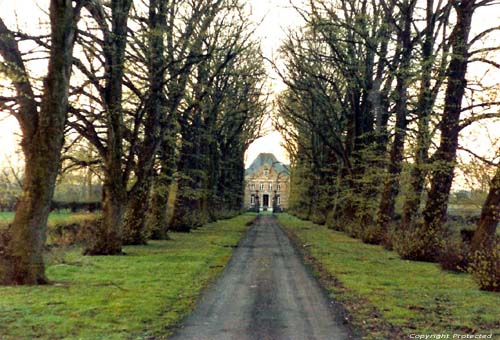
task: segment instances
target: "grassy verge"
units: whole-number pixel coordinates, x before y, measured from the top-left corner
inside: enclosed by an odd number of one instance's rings
[[[47,224],[46,243],[49,246],[66,246],[72,244],[81,243],[83,238],[84,238],[86,234],[80,233],[81,229],[85,228],[85,224],[96,219],[99,215],[99,213],[89,213],[85,212],[75,213],[50,213]],[[0,212],[0,230],[7,227],[14,217],[14,212]]]
[[[330,230],[325,227],[306,222],[285,214],[280,214],[278,218],[282,226],[289,232],[312,263],[333,297],[343,304],[352,318],[353,324],[362,329],[366,339],[409,339],[411,334],[450,334],[450,339],[455,334],[493,334],[492,339],[500,338],[500,294],[480,291],[469,275],[444,272],[435,264],[401,260],[396,253],[388,251],[379,246],[367,245],[342,233]]]
[[[61,223],[67,223],[65,224],[73,223],[77,223],[84,219],[92,218],[96,215],[92,213],[72,213],[66,212],[68,213],[50,213],[48,221],[48,227]],[[9,224],[13,220],[15,212],[0,212],[0,227]]]
[[[146,246],[125,247],[126,256],[86,257],[80,255],[79,249],[75,248],[58,253],[49,254],[48,277],[56,283],[50,286],[28,287],[0,287],[0,340],[23,339],[162,339],[173,332],[173,327],[192,309],[200,291],[220,272],[230,257],[233,248],[238,242],[246,229],[246,223],[252,220],[255,216],[247,214],[235,218],[214,223],[187,234],[172,234],[172,241],[155,241]]]

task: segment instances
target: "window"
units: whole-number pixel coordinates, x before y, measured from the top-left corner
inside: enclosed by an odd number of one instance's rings
[[[251,195],[251,197],[250,201],[251,205],[254,205],[255,203],[255,195]]]
[[[252,183],[251,186],[251,190],[255,190],[256,188],[256,187],[255,183]]]
[[[277,205],[280,206],[281,204],[281,198],[278,194],[277,199]]]
[[[268,186],[269,187],[269,191],[272,191],[272,183],[269,183]]]
[[[260,183],[260,190],[263,191],[264,189],[264,183]]]
[[[264,171],[264,174],[266,177],[269,176],[269,169],[266,168]]]
[[[280,191],[281,189],[281,184],[278,183],[277,186],[277,191]]]

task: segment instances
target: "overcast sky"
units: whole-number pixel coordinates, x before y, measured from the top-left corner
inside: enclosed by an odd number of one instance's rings
[[[275,59],[277,50],[286,36],[286,31],[290,28],[296,27],[301,21],[299,16],[290,5],[289,0],[252,0],[254,22],[259,23],[256,33],[262,41],[262,47],[265,57],[272,60]],[[280,162],[288,163],[288,157],[281,144],[283,140],[279,132],[273,131],[266,136],[255,141],[249,148],[246,155],[246,165],[249,166],[254,159],[262,152],[270,152],[275,154]],[[272,83],[273,89],[277,91],[281,90],[284,86],[277,74],[273,72],[271,65],[267,64],[267,68],[269,71],[270,80]],[[273,130],[269,123],[267,128]]]

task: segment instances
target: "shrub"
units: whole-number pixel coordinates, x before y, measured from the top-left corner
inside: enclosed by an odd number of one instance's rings
[[[342,220],[340,222],[343,226],[344,230],[350,237],[354,238],[361,239],[362,235],[362,230],[358,221],[354,221]]]
[[[489,291],[500,292],[500,243],[497,239],[492,245],[486,246],[481,250],[474,253],[471,257],[471,262],[469,269],[474,279],[478,284],[481,290]]]
[[[48,227],[48,234],[49,244],[55,246],[67,246],[84,243],[90,238],[92,238],[92,230],[96,228],[92,225],[96,223],[96,219],[95,215],[80,215],[58,220],[54,222],[49,222]]]
[[[443,237],[444,235],[435,231],[424,231],[419,223],[418,225],[411,229],[402,231],[400,230],[393,230],[391,237],[391,243],[394,250],[399,254],[402,259],[420,261],[435,262],[438,258],[439,252],[439,248],[442,243]]]
[[[51,245],[63,246],[67,246],[72,245],[78,243],[78,235],[80,228],[80,224],[76,223],[58,223],[48,229],[48,234]]]
[[[197,229],[210,222],[210,218],[209,214],[204,211],[195,209],[187,212],[187,210],[181,215],[177,215],[173,220],[170,227],[170,230],[178,232],[188,232],[193,229]]]
[[[377,223],[373,222],[365,227],[362,231],[361,234],[361,239],[364,243],[371,244],[381,244],[383,241],[385,237],[384,233],[380,226]]]
[[[325,225],[327,220],[325,215],[318,210],[320,209],[316,209],[310,216],[310,221],[314,223],[315,224],[321,225]]]
[[[469,262],[469,245],[461,240],[455,237],[451,238],[448,238],[443,241],[438,256],[438,261],[442,269],[451,271],[456,272],[466,272],[468,268]]]
[[[229,219],[239,215],[243,213],[243,210],[237,210],[219,209],[221,210],[216,210],[211,212],[210,216],[212,221]]]
[[[460,234],[461,238],[464,243],[469,244],[471,243],[473,237],[476,230],[475,228],[464,228],[460,230]]]
[[[308,210],[301,211],[303,210],[293,209],[295,210],[290,210],[289,213],[294,216],[302,220],[309,220],[310,218],[310,214],[306,212]]]
[[[11,254],[9,250],[9,244],[11,240],[11,236],[9,231],[10,225],[0,229],[0,282],[3,282],[4,278],[5,278],[11,275],[10,270],[10,264]]]
[[[10,225],[8,225],[8,226],[0,228],[0,258],[7,255],[8,247],[10,240],[11,242]]]
[[[97,218],[91,221],[87,221],[82,227],[82,235],[84,247],[83,252],[84,255],[92,255],[101,254],[101,250],[106,249],[106,236],[105,238],[106,231],[104,228],[102,221],[102,218]]]

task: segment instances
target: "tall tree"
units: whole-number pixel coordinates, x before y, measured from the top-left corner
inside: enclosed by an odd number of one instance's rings
[[[124,131],[123,92],[125,53],[127,38],[129,12],[132,4],[132,0],[112,0],[109,5],[110,16],[102,2],[88,2],[86,7],[97,24],[102,35],[101,45],[104,68],[104,85],[98,84],[105,115],[105,145],[100,139],[92,138],[90,140],[100,152],[103,159],[103,168],[104,176],[102,206],[102,221],[93,242],[88,245],[85,253],[93,255],[107,255],[120,254],[122,250],[122,233],[123,217],[126,200],[127,173],[123,171],[122,162],[124,155],[123,145]],[[95,132],[95,125],[91,127],[94,132],[86,132],[86,135],[97,136]]]
[[[431,124],[432,112],[435,105],[436,98],[442,85],[447,67],[447,58],[449,50],[449,42],[444,42],[436,47],[436,35],[442,28],[448,25],[449,18],[451,11],[451,3],[449,2],[443,5],[443,1],[438,1],[436,8],[434,0],[427,0],[426,15],[426,26],[422,44],[422,57],[420,63],[420,88],[416,107],[417,115],[417,123],[418,131],[416,137],[414,163],[411,169],[410,182],[410,186],[405,198],[402,215],[402,226],[404,230],[410,229],[420,207],[426,176],[428,172],[429,165],[427,164],[429,160],[428,154],[432,139],[431,132]],[[435,85],[432,84],[434,72]],[[439,65],[435,66],[437,60]],[[439,54],[441,59],[439,62]]]
[[[15,88],[19,110],[14,113],[20,125],[23,137],[21,143],[25,159],[25,171],[22,192],[13,222],[8,232],[6,243],[1,245],[0,258],[0,284],[43,284],[47,282],[42,254],[45,242],[47,221],[60,161],[60,153],[63,145],[65,124],[68,110],[68,98],[72,64],[72,54],[77,32],[77,24],[84,1],[58,0],[51,0],[49,9],[51,33],[50,50],[47,75],[44,81],[42,100],[38,108],[34,89],[19,47],[14,35],[0,18],[0,54],[4,60],[4,66]]]
[[[148,49],[146,55],[147,61],[148,87],[146,95],[143,142],[137,146],[137,160],[135,168],[135,182],[129,191],[127,204],[125,212],[125,220],[123,230],[123,238],[124,244],[145,244],[147,237],[145,229],[145,211],[147,211],[150,191],[153,175],[155,158],[158,153],[164,131],[162,122],[166,117],[166,98],[164,94],[165,62],[165,48],[164,44],[165,34],[168,27],[167,23],[168,3],[164,1],[149,0],[147,28]]]
[[[420,232],[424,245],[420,254],[414,255],[421,260],[432,260],[435,256],[439,234],[446,219],[447,213],[448,201],[454,174],[460,128],[460,116],[462,112],[462,103],[467,83],[466,77],[469,55],[469,37],[473,15],[478,5],[477,1],[471,0],[464,0],[453,4],[457,17],[457,21],[450,36],[452,54],[447,73],[447,84],[444,107],[440,125],[441,136],[439,145],[434,156],[435,160],[432,173],[431,187],[423,214],[424,222]]]
[[[209,57],[209,51],[203,48],[203,41],[213,33],[209,31],[217,14],[231,7],[232,1],[221,0],[215,1],[199,1],[195,2],[183,0],[165,3],[161,2],[150,3],[147,32],[148,39],[147,52],[142,58],[146,60],[147,74],[156,73],[156,85],[150,80],[144,96],[149,98],[146,104],[146,117],[143,128],[134,131],[143,130],[143,138],[134,138],[135,144],[131,146],[131,154],[138,159],[133,168],[134,175],[132,179],[134,184],[129,192],[125,220],[124,231],[125,243],[130,244],[144,243],[148,233],[152,231],[155,238],[166,237],[165,231],[167,226],[166,215],[170,187],[176,166],[177,138],[179,131],[179,107],[185,100],[187,83],[193,72],[194,68]],[[162,102],[156,101],[156,111],[151,111],[151,96],[155,91]],[[153,166],[157,158],[159,165],[159,173],[155,175]],[[140,213],[149,210],[149,225],[146,229],[146,214]],[[153,183],[155,184],[151,200],[148,199]],[[160,113],[160,109],[162,113],[153,120],[152,112]],[[153,4],[158,8],[151,14]],[[156,65],[151,65],[151,60],[156,60]],[[144,47],[139,44],[137,49]],[[152,204],[150,210],[148,204]]]
[[[404,154],[404,148],[409,117],[408,111],[408,89],[412,79],[411,70],[411,61],[413,53],[414,42],[412,42],[412,33],[413,15],[416,4],[416,0],[405,0],[400,3],[399,7],[401,12],[400,14],[398,35],[399,47],[401,51],[399,66],[396,76],[396,87],[394,93],[396,98],[394,109],[396,113],[394,139],[391,146],[390,155],[386,180],[383,188],[377,213],[377,223],[380,233],[376,233],[365,238],[365,240],[372,242],[381,242],[385,237],[388,227],[389,222],[393,219],[394,215],[396,197],[399,192],[401,171]]]
[[[190,94],[185,98],[189,106],[182,113],[181,133],[182,137],[182,145],[180,150],[178,188],[174,213],[171,228],[178,231],[187,231],[232,210],[231,213],[240,212],[241,204],[237,209],[235,203],[242,202],[243,180],[243,158],[249,137],[246,133],[258,130],[259,125],[248,125],[265,112],[261,105],[262,94],[259,85],[263,78],[262,64],[252,60],[260,51],[254,47],[255,43],[250,38],[247,20],[238,9],[242,6],[236,3],[231,15],[220,16],[214,23],[211,35],[204,40],[204,48],[211,57],[198,64],[189,82]],[[217,188],[222,172],[229,178],[234,180],[233,185],[225,181],[227,192],[223,193]],[[233,162],[221,161],[229,156],[234,158]],[[227,151],[226,156],[220,151]],[[238,171],[238,176],[233,171]],[[228,150],[229,144],[232,149]]]

